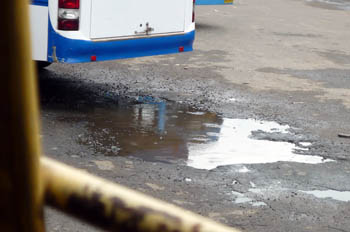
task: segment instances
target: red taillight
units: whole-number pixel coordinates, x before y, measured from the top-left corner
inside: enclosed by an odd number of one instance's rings
[[[79,20],[71,20],[63,19],[59,19],[58,22],[58,29],[61,30],[74,31],[79,30]]]
[[[195,22],[195,1],[197,0],[193,0],[193,5],[192,18],[192,22]]]
[[[58,19],[58,29],[60,30],[64,30],[75,31],[79,30],[79,26],[80,10],[79,11],[80,4],[80,0],[59,0]]]
[[[79,7],[80,0],[59,0],[59,8],[72,9],[79,9],[80,5]]]

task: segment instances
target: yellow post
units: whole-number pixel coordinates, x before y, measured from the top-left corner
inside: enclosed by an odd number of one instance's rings
[[[178,207],[147,196],[119,185],[104,180],[55,161],[48,158],[41,158],[42,171],[45,184],[46,194],[46,203],[67,213],[84,220],[109,231],[132,232],[239,232],[236,229],[227,227]]]
[[[1,2],[0,26],[1,30],[0,47],[0,104],[1,108],[0,121],[0,146],[1,150],[0,165],[0,231],[33,232],[39,232],[44,231],[42,202],[43,198],[43,189],[40,181],[39,164],[39,159],[40,149],[39,142],[38,109],[36,79],[33,64],[31,60],[29,32],[28,0],[6,0]]]

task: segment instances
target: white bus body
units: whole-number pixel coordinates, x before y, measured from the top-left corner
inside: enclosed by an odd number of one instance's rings
[[[73,0],[32,0],[30,7],[33,54],[33,60],[39,61],[73,63],[119,59],[191,51],[195,33],[194,12],[194,0],[188,0]]]
[[[196,0],[196,5],[231,5],[233,4],[233,0]]]

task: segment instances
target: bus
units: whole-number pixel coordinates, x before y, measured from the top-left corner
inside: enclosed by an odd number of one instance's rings
[[[196,5],[231,5],[233,4],[233,0],[196,0]]]
[[[31,0],[30,7],[30,19],[33,60],[43,67],[53,62],[66,63],[74,63],[100,61],[158,55],[192,51],[195,34],[195,25],[194,0],[129,0],[125,1],[111,0]]]

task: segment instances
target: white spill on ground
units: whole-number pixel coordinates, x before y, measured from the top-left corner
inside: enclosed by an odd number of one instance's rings
[[[313,195],[318,198],[329,198],[340,201],[349,202],[350,200],[350,191],[345,191],[327,190],[315,190],[311,191],[299,191],[304,193]]]
[[[298,162],[302,163],[317,164],[332,161],[319,156],[312,156],[296,154],[294,150],[308,150],[304,147],[299,147],[292,143],[275,141],[259,140],[251,138],[251,132],[259,130],[270,133],[273,132],[288,133],[289,126],[285,125],[281,125],[275,122],[259,121],[251,119],[223,119],[222,125],[212,124],[205,124],[206,127],[210,127],[220,128],[217,133],[208,132],[207,136],[211,138],[210,142],[204,144],[192,143],[188,143],[188,147],[189,155],[187,163],[189,166],[200,169],[206,169],[210,170],[222,165],[243,164],[270,163],[281,161]],[[302,146],[311,145],[308,143],[303,143]]]

